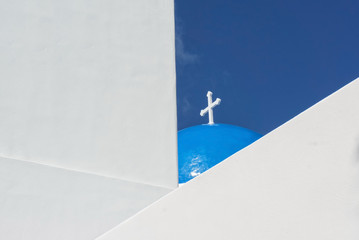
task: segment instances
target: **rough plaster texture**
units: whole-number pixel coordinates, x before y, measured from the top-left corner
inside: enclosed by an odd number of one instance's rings
[[[177,187],[175,78],[173,0],[104,0],[100,1],[86,0],[64,0],[60,1],[48,0],[15,0],[9,1],[1,0],[0,17],[0,156],[34,162],[171,188]]]
[[[87,240],[94,239],[117,225],[171,190],[167,189],[110,178],[72,171],[11,159],[0,158],[0,238],[8,240]]]
[[[312,107],[248,147],[235,154],[207,172],[184,185],[101,237],[97,240],[117,240],[121,239],[132,240],[168,240],[197,239],[216,240],[220,239],[281,240],[336,240],[340,239],[351,240],[359,240],[359,78],[337,92]]]

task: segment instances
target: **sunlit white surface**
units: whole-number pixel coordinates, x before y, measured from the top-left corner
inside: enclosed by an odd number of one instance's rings
[[[216,240],[220,239],[281,240],[336,240],[340,239],[351,240],[359,240],[359,79],[356,80],[251,145],[230,157],[220,164],[177,189],[135,216],[101,237],[97,240],[116,240],[120,239],[133,240],[168,240],[197,239]]]
[[[13,240],[66,240],[89,240],[97,237],[120,223],[170,191],[169,189],[157,187],[82,173],[11,159],[0,158],[0,239]]]
[[[99,1],[67,0],[56,1],[50,0],[0,0],[0,152],[0,156],[41,163],[139,182],[172,188],[177,187],[175,76],[174,31],[174,19],[173,0],[103,0]]]

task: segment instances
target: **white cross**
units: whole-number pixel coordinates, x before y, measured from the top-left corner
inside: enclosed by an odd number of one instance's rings
[[[208,101],[208,105],[205,109],[201,110],[200,115],[203,116],[208,112],[209,122],[208,124],[212,125],[214,124],[213,117],[213,108],[218,105],[219,105],[221,101],[222,100],[218,98],[214,101],[216,102],[212,102],[212,94],[214,94],[210,91],[208,91],[207,95]]]

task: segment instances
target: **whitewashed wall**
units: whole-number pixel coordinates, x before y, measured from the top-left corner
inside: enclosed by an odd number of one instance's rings
[[[171,190],[170,189],[111,178],[57,168],[29,162],[2,158],[0,156],[0,240],[92,240],[106,232],[160,198]]]
[[[174,19],[173,2],[169,0],[60,0],[14,0],[10,1],[0,0],[0,156],[18,159],[124,179],[171,188],[177,186],[175,82],[174,35]]]
[[[340,239],[351,240],[359,240],[359,78],[340,90],[243,150],[235,154],[220,164],[166,196],[151,206],[98,239],[103,240],[125,239],[130,240],[164,240],[201,239],[212,240],[225,239],[270,240],[336,240]]]

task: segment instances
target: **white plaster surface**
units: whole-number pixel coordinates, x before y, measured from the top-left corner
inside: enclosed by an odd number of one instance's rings
[[[170,191],[168,189],[89,174],[66,170],[12,159],[0,158],[0,239],[13,240],[85,240],[94,239]]]
[[[97,240],[117,240],[121,239],[132,240],[165,240],[200,239],[213,240],[224,239],[269,240],[336,240],[340,239],[351,240],[359,240],[359,78],[343,88],[243,150],[235,154],[220,164],[174,191],[101,237]]]
[[[0,156],[34,162],[166,187],[173,188],[177,186],[176,119],[175,90],[174,24],[173,0],[63,0],[59,1],[49,0],[0,0]]]

